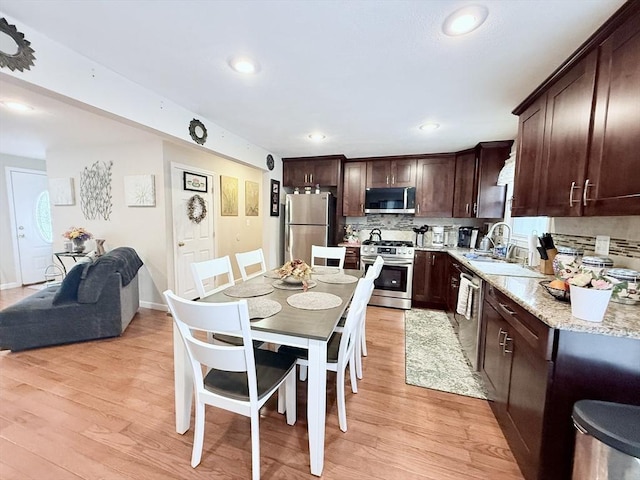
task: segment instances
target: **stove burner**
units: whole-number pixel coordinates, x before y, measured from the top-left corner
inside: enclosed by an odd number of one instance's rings
[[[388,240],[376,241],[366,240],[361,243],[364,245],[385,246],[386,247],[413,247],[414,245],[412,241],[398,241]]]

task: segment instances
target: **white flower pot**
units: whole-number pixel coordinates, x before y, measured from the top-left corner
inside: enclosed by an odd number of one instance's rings
[[[603,319],[612,294],[612,290],[600,290],[592,288],[586,288],[570,285],[571,307],[573,316],[580,319],[593,322],[601,322]]]

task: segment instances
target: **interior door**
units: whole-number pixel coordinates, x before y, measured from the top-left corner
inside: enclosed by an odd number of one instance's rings
[[[22,285],[31,284],[45,281],[45,269],[52,264],[52,235],[51,216],[46,172],[22,170],[10,170],[10,179],[11,199],[14,216],[14,231],[17,241],[17,253]]]
[[[191,271],[191,263],[215,258],[216,253],[215,244],[214,222],[215,212],[213,201],[214,180],[215,174],[208,172],[204,172],[189,168],[189,172],[199,174],[207,177],[207,192],[185,190],[183,180],[185,170],[181,167],[173,165],[172,170],[172,194],[174,238],[175,293],[183,298],[194,299],[198,297]],[[198,223],[189,219],[188,214],[189,201],[194,195],[198,195],[204,199],[207,212],[206,216]]]

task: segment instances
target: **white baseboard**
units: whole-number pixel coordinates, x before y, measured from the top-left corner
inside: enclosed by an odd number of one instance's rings
[[[15,282],[10,283],[0,284],[0,290],[4,290],[9,289],[21,287],[21,285]]]
[[[140,307],[145,308],[156,310],[165,311],[165,313],[168,309],[168,308],[166,304],[161,304],[152,302],[140,301]]]

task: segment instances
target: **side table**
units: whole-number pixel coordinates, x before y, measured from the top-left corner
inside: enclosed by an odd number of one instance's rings
[[[54,252],[54,254],[58,260],[61,265],[66,277],[67,272],[66,267],[64,263],[61,258],[62,257],[74,258],[73,259],[76,263],[78,258],[86,257],[88,253],[80,252],[68,252],[65,251],[61,252]]]

